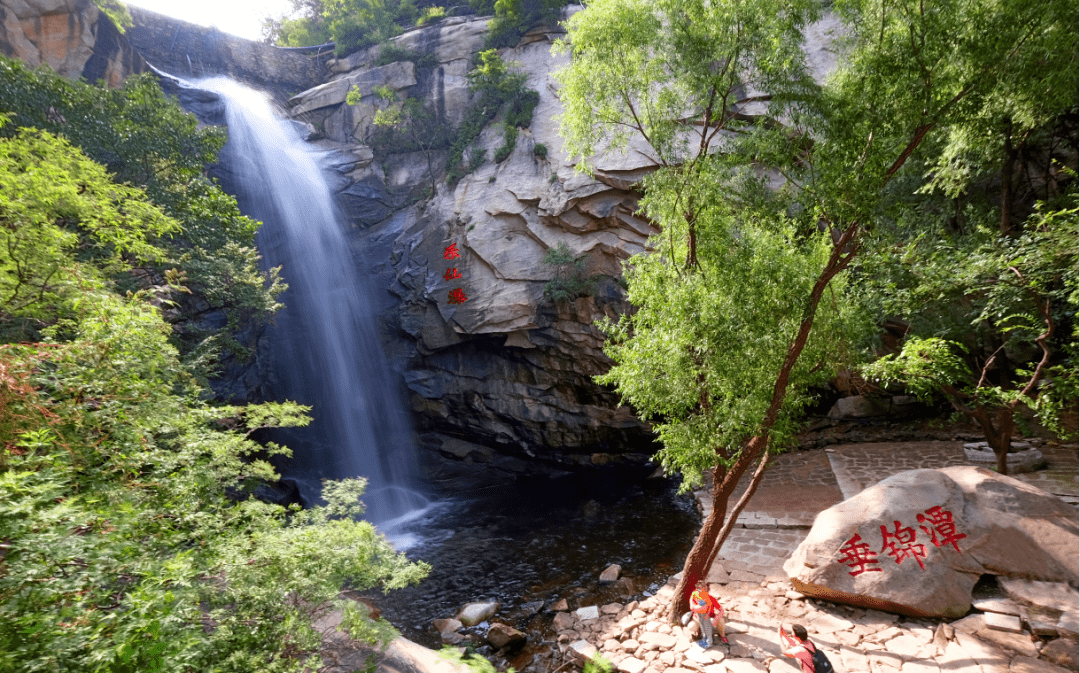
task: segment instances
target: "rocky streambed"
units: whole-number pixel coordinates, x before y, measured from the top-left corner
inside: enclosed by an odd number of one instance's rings
[[[445,503],[440,513],[409,531],[419,541],[406,552],[411,558],[421,559],[433,565],[428,578],[416,586],[384,594],[364,594],[406,638],[436,650],[448,642],[470,646],[502,665],[512,665],[520,670],[549,655],[556,637],[555,614],[561,611],[643,599],[655,593],[682,564],[701,523],[693,497],[677,494],[676,481],[663,478],[643,479],[613,472],[552,479],[519,480],[507,486],[486,489]],[[495,615],[477,626],[463,628],[457,637],[443,638],[434,625],[436,619],[453,618],[464,604],[472,602],[499,603]],[[528,635],[525,647],[500,650],[487,643],[487,633],[492,622],[503,623]],[[614,563],[622,567],[616,580],[601,583],[600,574]]]

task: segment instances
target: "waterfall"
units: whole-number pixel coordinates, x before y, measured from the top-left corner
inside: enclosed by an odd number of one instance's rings
[[[261,253],[269,266],[279,266],[289,289],[281,296],[286,308],[279,312],[269,330],[272,358],[271,386],[275,400],[289,399],[313,406],[313,424],[278,436],[294,451],[294,459],[283,472],[316,489],[319,479],[364,476],[369,482],[364,498],[368,518],[384,529],[421,510],[427,503],[416,491],[415,443],[399,381],[394,376],[380,347],[375,322],[375,303],[362,268],[363,260],[355,261],[343,231],[343,218],[318,162],[319,153],[300,139],[293,123],[278,116],[266,96],[224,77],[198,81],[196,87],[219,94],[225,105],[229,139],[221,158],[235,182],[233,186],[243,213],[264,223],[256,236]]]

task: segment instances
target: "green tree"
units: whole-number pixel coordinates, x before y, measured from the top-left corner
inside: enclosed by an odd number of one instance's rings
[[[437,124],[434,112],[424,107],[422,101],[408,96],[402,101],[398,101],[396,92],[386,86],[376,87],[376,94],[384,103],[385,107],[377,110],[372,121],[373,125],[390,133],[396,133],[408,139],[408,146],[414,147],[423,153],[427,166],[427,173],[430,184],[431,196],[437,194],[436,174],[434,160],[435,149],[446,146],[446,134],[440,132],[440,125]],[[347,96],[346,102],[350,105],[359,103],[360,91],[355,85]],[[381,139],[377,138],[372,141],[373,146],[391,143],[393,138]]]
[[[0,192],[6,196],[0,197],[0,334],[24,338],[35,334],[29,324],[55,324],[62,316],[56,312],[86,289],[101,285],[103,278],[130,269],[129,263],[159,259],[164,255],[150,240],[179,230],[179,225],[150,202],[140,189],[111,182],[105,169],[62,140],[44,132],[24,128],[12,137],[0,137]]]
[[[523,35],[530,29],[538,25],[553,25],[558,20],[560,11],[567,4],[561,0],[476,0],[470,0],[470,6],[482,13],[494,13],[493,17],[488,24],[488,33],[485,43],[486,48],[495,49],[516,46]]]
[[[292,403],[242,407],[210,407],[168,340],[170,328],[154,305],[157,293],[119,291],[115,268],[161,254],[151,241],[177,226],[136,187],[121,185],[64,140],[34,129],[17,129],[0,140],[1,316],[42,322],[39,341],[0,345],[0,669],[7,671],[298,671],[318,666],[319,635],[312,621],[333,608],[343,609],[347,628],[356,636],[384,642],[393,630],[337,597],[343,585],[392,588],[420,578],[426,570],[398,555],[368,523],[360,521],[362,480],[325,485],[326,507],[287,510],[249,497],[258,484],[277,479],[266,457],[289,453],[280,446],[255,444],[250,435],[263,427],[306,424],[305,409]]]
[[[591,277],[586,274],[587,256],[583,255],[577,256],[566,243],[562,242],[544,252],[542,262],[554,269],[555,276],[544,285],[543,295],[545,299],[554,303],[574,300],[579,297],[588,296],[594,293],[598,277]]]
[[[103,164],[118,182],[143,186],[148,196],[179,224],[181,229],[149,234],[149,239],[162,253],[139,264],[134,274],[126,266],[114,280],[130,289],[163,284],[165,270],[176,268],[190,293],[173,293],[171,298],[176,304],[169,313],[175,328],[173,338],[187,361],[208,376],[214,372],[219,355],[240,354],[237,344],[230,346],[226,334],[241,324],[268,320],[279,306],[275,299],[285,287],[275,270],[261,272],[253,239],[259,223],[241,215],[234,199],[204,177],[205,166],[215,161],[225,139],[222,129],[199,126],[197,120],[164,95],[153,76],[131,77],[120,90],[105,89],[82,82],[71,82],[47,70],[32,71],[16,60],[0,58],[0,113],[10,113],[13,123],[0,130],[0,135],[13,135],[19,126],[39,128],[64,137],[98,163]],[[199,316],[214,309],[224,311],[229,326],[224,333],[197,328]]]
[[[669,607],[672,618],[681,611],[695,582],[703,577],[765,469],[769,449],[788,437],[804,391],[849,333],[857,338],[861,324],[845,289],[852,262],[863,249],[884,245],[908,204],[889,193],[921,175],[973,114],[999,99],[1030,94],[1043,85],[1016,74],[1038,62],[1057,70],[1046,54],[1065,53],[1063,72],[1077,70],[1067,62],[1075,52],[1075,10],[1066,2],[1043,3],[1037,8],[1013,1],[943,1],[928,9],[924,3],[837,2],[832,6],[844,23],[839,67],[820,91],[804,76],[801,28],[815,15],[816,3],[593,1],[567,23],[572,63],[562,74],[563,130],[569,152],[583,161],[599,148],[628,146],[653,158],[657,168],[644,182],[646,211],[661,228],[651,255],[631,260],[627,273],[630,299],[638,308],[613,331],[613,370],[604,377],[644,414],[657,419],[664,464],[694,481],[703,469],[712,472],[714,507],[685,563],[683,577]],[[676,310],[695,287],[709,282],[719,289],[696,292],[705,309],[699,318]],[[751,464],[759,464],[744,496],[728,514],[726,501]],[[739,297],[754,307],[737,332],[725,326]],[[765,169],[783,177],[783,188],[769,192],[756,178]],[[726,286],[725,275],[741,277],[745,286]],[[791,272],[772,269],[781,259]],[[649,364],[656,357],[665,361],[664,369]]]
[[[1074,193],[1074,206],[1058,210],[1038,209],[1019,235],[1008,236],[989,226],[964,236],[956,235],[935,240],[919,239],[877,260],[866,293],[882,304],[881,313],[904,317],[910,324],[901,352],[881,358],[864,369],[866,377],[886,384],[900,382],[923,399],[942,392],[957,411],[978,424],[996,455],[998,472],[1007,474],[1007,457],[1019,407],[1027,407],[1047,428],[1058,429],[1061,410],[1076,407],[1077,371],[1078,242]]]

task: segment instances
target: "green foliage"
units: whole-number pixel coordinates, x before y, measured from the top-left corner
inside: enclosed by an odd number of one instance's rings
[[[949,143],[974,128],[972,118],[992,118],[1014,99],[1033,100],[1044,87],[1054,86],[1056,100],[1076,102],[1075,7],[1059,1],[1038,9],[1009,0],[981,3],[954,0],[927,12],[919,3],[837,2],[834,7],[845,24],[839,67],[822,89],[806,78],[800,48],[802,27],[817,15],[818,3],[595,0],[569,20],[565,49],[571,50],[572,64],[559,75],[565,112],[561,121],[567,149],[583,169],[598,148],[645,148],[659,167],[646,181],[645,210],[662,229],[651,255],[631,259],[626,275],[635,314],[610,327],[615,368],[605,378],[645,414],[659,418],[665,464],[692,477],[715,464],[728,464],[743,440],[762,431],[783,437],[807,387],[822,371],[851,358],[843,341],[867,333],[867,315],[857,304],[845,266],[855,253],[890,247],[903,232],[940,233],[939,201],[920,197],[921,177],[947,157]],[[786,178],[783,188],[770,194],[762,190],[750,167],[770,166]],[[760,117],[737,116],[744,91],[768,91]],[[783,403],[776,429],[765,407],[776,389]],[[819,304],[808,301],[815,276],[826,284]],[[804,348],[794,335],[812,320],[812,329]],[[1037,62],[1055,71],[1042,78],[1030,77]],[[1068,56],[1051,66],[1045,56],[1059,50]]]
[[[601,654],[596,654],[586,662],[583,668],[583,673],[611,673],[614,669],[613,663]]]
[[[333,41],[329,28],[321,18],[317,21],[306,18],[284,18],[275,23],[268,18],[264,24],[263,31],[271,43],[284,47],[299,47],[326,44]]]
[[[645,139],[663,166],[676,166],[707,154],[701,150],[716,147],[719,130],[741,131],[749,125],[734,113],[748,90],[769,92],[766,115],[776,118],[791,114],[793,104],[816,89],[805,71],[801,29],[816,17],[820,4],[811,0],[713,3],[703,1],[603,0],[591,3],[567,21],[568,37],[556,44],[556,50],[570,50],[572,64],[557,75],[565,111],[559,119],[568,155],[578,160],[580,168],[588,169],[585,159],[601,146],[623,149],[631,138]]]
[[[361,49],[383,42],[400,33],[400,28],[395,22],[399,5],[395,0],[323,0],[323,16],[330,34],[336,44],[335,53],[340,57]]]
[[[439,651],[439,657],[453,664],[457,667],[463,667],[474,673],[499,673],[494,665],[487,659],[474,652],[464,652],[452,647],[445,647]],[[512,666],[506,669],[505,673],[514,673],[515,669]]]
[[[125,31],[125,29],[133,26],[133,20],[128,10],[127,5],[120,0],[94,0],[94,4],[104,13],[109,17],[122,35]]]
[[[113,183],[103,167],[89,160],[69,143],[46,132],[22,128],[14,137],[0,137],[0,250],[0,334],[26,326],[28,318],[36,325],[55,324],[62,315],[56,312],[82,292],[101,284],[105,277],[125,272],[131,259],[148,262],[162,257],[163,252],[150,241],[179,230],[179,225],[146,199],[146,195],[137,188]]]
[[[195,328],[197,313],[218,309],[225,310],[230,328],[245,322],[267,320],[278,307],[276,298],[284,288],[275,270],[261,273],[253,239],[259,223],[241,215],[234,199],[203,177],[204,166],[214,162],[224,142],[223,130],[202,126],[163,94],[155,79],[149,75],[129,78],[122,90],[111,90],[66,80],[48,70],[32,71],[17,61],[0,58],[0,112],[11,113],[13,123],[0,132],[8,137],[18,133],[17,126],[38,128],[63,137],[106,168],[118,182],[143,185],[148,197],[180,225],[180,231],[148,232],[148,239],[162,254],[140,264],[140,272],[133,274],[129,267],[107,269],[115,281],[133,289],[161,283],[166,269],[177,268],[191,294],[173,296],[178,305],[169,314],[175,325],[174,340],[189,361],[204,363],[203,374],[213,373],[215,357],[205,357],[222,346],[220,335]]]
[[[555,303],[570,301],[594,294],[599,277],[586,275],[587,255],[576,256],[566,243],[560,242],[555,246],[546,250],[542,259],[543,263],[554,268],[555,276],[545,284],[543,294],[545,300]]]
[[[981,408],[989,411],[1022,404],[1032,409],[1043,425],[1058,430],[1060,410],[1076,406],[1077,354],[1077,314],[1080,297],[1076,194],[1070,206],[1052,210],[1041,205],[1019,236],[998,236],[992,224],[967,234],[940,238],[920,237],[904,246],[868,260],[869,277],[862,290],[881,315],[900,316],[909,322],[910,332],[900,354],[886,356],[865,367],[866,377],[885,383],[903,383],[912,393],[924,398],[942,392],[959,408]]]
[[[703,471],[733,465],[749,437],[764,436],[770,445],[782,445],[793,434],[799,411],[810,401],[809,388],[827,378],[845,356],[843,334],[860,333],[866,324],[843,301],[848,280],[841,274],[828,296],[826,309],[815,316],[807,298],[832,250],[830,237],[818,232],[810,213],[787,208],[786,194],[769,194],[750,168],[771,139],[751,134],[753,122],[736,114],[746,90],[769,91],[764,109],[777,117],[793,115],[797,102],[815,90],[803,67],[802,28],[817,15],[818,3],[597,0],[568,20],[568,39],[557,47],[571,50],[571,65],[558,74],[565,111],[560,121],[567,151],[587,170],[586,159],[603,147],[625,148],[632,139],[636,149],[655,157],[659,168],[645,180],[644,211],[662,231],[650,243],[650,251],[627,260],[624,275],[634,312],[602,326],[610,338],[606,350],[616,365],[597,381],[612,385],[653,424],[664,446],[659,457],[667,469],[683,474],[685,486],[698,482]],[[807,317],[815,318],[802,355],[788,371],[786,393],[775,410],[776,377]]]
[[[326,507],[290,511],[248,497],[255,486],[277,477],[265,458],[288,450],[254,443],[249,435],[261,427],[306,425],[306,408],[290,403],[210,408],[168,338],[170,326],[161,319],[158,292],[119,293],[108,272],[115,263],[160,254],[149,240],[177,227],[138,190],[117,183],[63,140],[41,131],[16,129],[0,141],[0,215],[6,243],[0,266],[6,272],[0,315],[37,320],[39,341],[0,347],[0,669],[7,671],[150,671],[154,670],[297,671],[319,666],[314,619],[339,606],[352,633],[385,641],[392,631],[337,598],[342,586],[395,588],[420,578],[426,569],[399,556],[367,522],[359,521],[362,480],[325,485]]]
[[[475,147],[471,149],[469,159],[467,166],[468,171],[471,172],[478,168],[486,161],[487,155],[487,150],[480,147]]]
[[[524,74],[512,71],[494,50],[486,50],[477,54],[475,68],[467,75],[470,90],[480,95],[477,104],[470,108],[463,123],[457,130],[449,151],[447,162],[447,181],[453,188],[460,179],[480,165],[471,160],[475,155],[475,150],[470,156],[470,161],[466,164],[464,160],[465,153],[486,126],[503,110],[507,110],[504,131],[504,144],[496,150],[495,159],[497,163],[507,158],[516,146],[517,128],[526,128],[531,122],[533,111],[539,99],[536,92],[526,88],[526,78]]]
[[[261,30],[266,43],[290,47],[296,47],[325,44],[333,41],[323,16],[323,0],[291,0],[291,11],[286,14],[277,16],[268,16],[263,19]]]
[[[535,108],[539,102],[539,95],[537,91],[529,89],[525,89],[511,99],[506,115],[505,122],[509,125],[521,128],[527,128],[530,126]]]
[[[415,23],[416,26],[423,26],[441,20],[446,17],[446,8],[441,6],[430,6],[425,8]]]
[[[409,98],[399,102],[395,91],[384,85],[375,89],[377,96],[387,103],[386,107],[377,110],[373,119],[374,129],[368,141],[377,156],[385,156],[391,153],[422,151],[425,157],[430,185],[428,196],[433,196],[437,191],[434,157],[434,150],[446,146],[448,139],[445,125],[437,123],[434,112],[424,106],[419,99]],[[346,102],[352,106],[360,100],[359,89],[354,86],[347,96]]]
[[[548,152],[546,145],[539,143],[535,143],[533,149],[534,155],[541,159],[546,159]]]
[[[507,123],[504,126],[504,140],[503,145],[496,149],[494,156],[494,162],[500,163],[509,157],[515,147],[518,134],[517,126]]]
[[[432,69],[438,65],[437,56],[432,52],[422,53],[402,47],[393,42],[387,42],[381,48],[374,65],[379,66],[396,62],[409,61],[413,62],[418,69]]]
[[[654,252],[632,257],[625,266],[629,300],[638,310],[601,326],[610,338],[605,350],[616,365],[597,381],[611,385],[646,418],[655,419],[654,428],[664,446],[658,455],[665,468],[683,474],[685,487],[699,482],[702,473],[719,465],[731,466],[748,438],[758,433],[773,396],[776,373],[806,315],[806,298],[832,248],[828,235],[801,236],[799,223],[774,211],[742,212],[728,199],[696,191],[697,266],[684,268],[686,221],[671,209],[677,199],[671,185],[654,182],[643,205],[665,232],[653,240]],[[847,278],[839,277],[819,310],[804,352],[790,373],[788,394],[769,436],[772,444],[781,446],[796,432],[799,413],[812,400],[808,390],[828,379],[846,356],[844,342],[871,326],[844,302]]]
[[[561,0],[496,0],[492,3],[480,0],[469,4],[482,13],[494,12],[494,18],[488,23],[488,32],[484,48],[493,49],[516,46],[523,35],[530,29],[539,25],[549,25],[554,26],[558,19],[560,11],[566,3]]]

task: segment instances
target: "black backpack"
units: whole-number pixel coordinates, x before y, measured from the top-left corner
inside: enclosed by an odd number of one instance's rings
[[[831,663],[824,653],[814,644],[807,640],[804,645],[810,645],[813,649],[808,649],[812,656],[814,673],[835,673]]]

